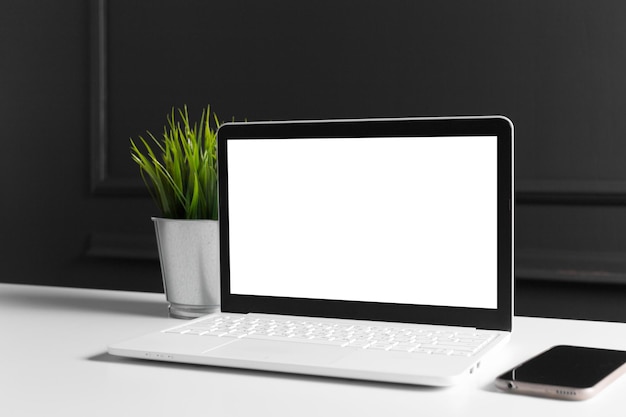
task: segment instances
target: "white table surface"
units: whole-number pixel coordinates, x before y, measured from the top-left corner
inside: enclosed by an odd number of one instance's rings
[[[472,380],[452,388],[430,388],[232,369],[152,362],[114,357],[106,354],[106,346],[110,343],[181,323],[167,316],[167,305],[162,294],[155,294],[0,284],[0,416],[173,416],[177,415],[246,416],[395,416],[402,412],[410,416],[418,416],[425,412],[435,416],[530,416],[539,411],[540,415],[583,416],[619,415],[626,407],[626,376],[620,379],[590,401],[574,402],[537,398],[501,393],[494,388],[493,379],[514,365],[556,344],[573,344],[626,350],[626,324],[515,317],[512,341],[490,360],[486,360]]]

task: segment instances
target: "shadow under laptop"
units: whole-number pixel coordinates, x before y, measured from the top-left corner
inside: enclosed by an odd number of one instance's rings
[[[481,390],[487,392],[493,393],[497,393],[501,394],[503,393],[501,390],[497,389],[494,381],[492,381],[480,387]]]
[[[86,358],[87,360],[98,362],[143,367],[156,367],[164,369],[181,370],[196,372],[208,372],[220,375],[237,375],[255,378],[262,378],[279,379],[291,381],[301,381],[324,384],[332,383],[345,385],[367,387],[382,389],[404,390],[408,392],[439,392],[450,388],[442,387],[437,387],[362,380],[356,380],[345,378],[327,377],[311,375],[297,374],[247,369],[212,366],[188,364],[172,362],[149,361],[145,360],[114,356],[106,352]]]

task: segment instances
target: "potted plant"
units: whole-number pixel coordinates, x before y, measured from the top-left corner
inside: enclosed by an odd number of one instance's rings
[[[169,304],[170,316],[178,318],[193,318],[219,310],[219,281],[218,186],[216,132],[220,124],[217,116],[213,114],[214,128],[212,125],[210,107],[203,111],[199,124],[190,122],[187,106],[182,109],[173,109],[168,116],[162,139],[158,139],[147,131],[148,140],[140,135],[137,143],[131,139],[131,157],[139,166],[142,177],[161,212],[162,217],[153,217],[158,245],[165,294]]]

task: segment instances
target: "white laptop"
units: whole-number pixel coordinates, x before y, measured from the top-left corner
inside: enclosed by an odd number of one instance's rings
[[[218,151],[220,187],[221,312],[110,346],[110,354],[144,359],[422,385],[443,386],[456,384],[471,376],[488,355],[507,341],[512,329],[513,297],[513,125],[505,116],[424,118],[229,123],[218,130]]]

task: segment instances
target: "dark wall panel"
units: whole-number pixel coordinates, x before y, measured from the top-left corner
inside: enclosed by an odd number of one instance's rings
[[[128,155],[128,139],[149,130],[159,134],[171,107],[187,104],[196,117],[207,103],[225,120],[242,120],[484,114],[506,114],[516,124],[517,214],[516,241],[518,278],[618,285],[626,282],[626,265],[621,259],[626,247],[626,165],[621,162],[625,152],[626,110],[626,3],[619,0],[591,2],[585,0],[529,1],[480,0],[335,2],[252,1],[162,0],[68,0],[61,2],[25,0],[0,6],[0,120],[2,124],[2,176],[3,272],[1,281],[161,291],[161,285],[150,216],[157,214]]]
[[[557,191],[562,187],[576,188],[581,179],[596,184],[626,180],[626,166],[620,163],[620,132],[626,131],[626,119],[621,115],[626,106],[626,57],[626,26],[622,24],[626,6],[618,0],[591,3],[587,1],[497,1],[493,0],[420,2],[401,0],[359,2],[358,6],[330,0],[294,3],[286,0],[255,2],[245,0],[224,2],[159,0],[150,2],[111,0],[107,1],[108,31],[109,106],[112,144],[142,132],[146,126],[158,131],[167,108],[186,103],[198,108],[210,101],[223,118],[263,119],[505,113],[511,117],[517,125],[518,174],[522,186],[529,192],[550,185]]]

